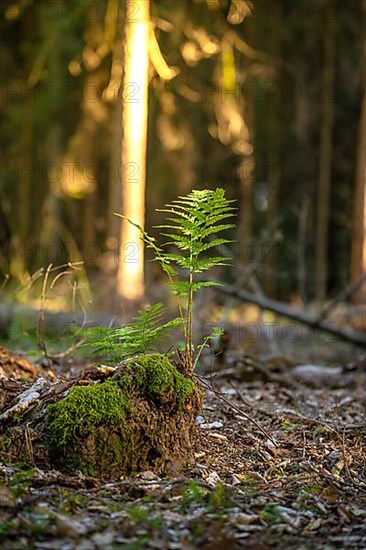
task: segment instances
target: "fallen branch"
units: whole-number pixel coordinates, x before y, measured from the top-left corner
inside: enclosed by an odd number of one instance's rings
[[[234,286],[224,285],[218,281],[215,281],[218,283],[217,290],[224,294],[235,297],[240,300],[257,305],[261,308],[271,311],[287,318],[295,320],[308,326],[314,329],[323,331],[334,335],[342,340],[350,342],[360,346],[366,347],[366,334],[361,332],[337,326],[336,324],[318,319],[303,311],[299,311],[286,304],[267,298],[266,296],[239,289]]]
[[[21,415],[32,405],[36,403],[40,400],[42,390],[50,384],[45,379],[41,377],[28,389],[22,393],[18,397],[18,402],[12,407],[0,415],[0,422],[10,421],[9,419],[13,418],[17,415]]]

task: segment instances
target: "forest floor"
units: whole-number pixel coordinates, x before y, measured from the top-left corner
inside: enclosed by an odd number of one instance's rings
[[[206,398],[199,416],[191,459],[182,471],[175,471],[174,464],[169,475],[160,478],[148,470],[132,478],[106,482],[79,474],[69,475],[53,470],[41,470],[33,465],[0,463],[0,548],[6,550],[37,549],[61,550],[128,549],[184,549],[279,548],[299,549],[366,548],[366,438],[365,353],[357,352],[346,367],[341,354],[333,344],[331,361],[328,346],[323,346],[324,358],[317,361],[327,366],[302,365],[296,378],[293,366],[281,371],[275,361],[250,364],[252,360],[229,357],[219,365],[214,377],[206,370],[200,381],[206,386]],[[0,375],[11,384],[5,362],[0,360]],[[6,383],[2,389],[1,410],[6,409]],[[11,370],[13,378],[17,370],[24,376],[24,370],[14,362]],[[64,366],[72,373],[70,361]],[[85,365],[78,363],[77,370],[83,369]],[[35,379],[39,373],[28,373]],[[24,382],[25,389],[32,382]]]

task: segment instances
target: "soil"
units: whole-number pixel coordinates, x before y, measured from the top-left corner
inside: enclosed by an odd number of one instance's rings
[[[0,464],[0,548],[5,550],[38,549],[62,550],[127,549],[223,549],[236,548],[263,549],[366,548],[366,436],[365,353],[355,350],[349,353],[347,366],[343,358],[343,348],[324,344],[316,352],[318,366],[345,369],[346,377],[304,381],[293,375],[296,361],[286,361],[289,356],[266,361],[245,357],[238,359],[238,351],[228,352],[220,361],[213,362],[215,377],[207,367],[199,380],[205,393],[203,408],[197,417],[193,449],[184,464],[172,462],[164,475],[146,469],[137,475],[121,477],[112,481],[86,475],[77,470],[66,474],[57,469],[42,469],[31,463],[14,463],[10,457]],[[32,385],[19,379],[37,380],[39,373],[24,369],[16,381],[16,371],[25,367],[13,365],[13,378],[5,373],[1,381],[2,410],[6,409],[16,384]],[[62,370],[62,365],[56,369],[42,369],[43,377],[57,378]],[[85,370],[88,366],[81,361],[74,363],[74,371],[64,364],[74,376]]]

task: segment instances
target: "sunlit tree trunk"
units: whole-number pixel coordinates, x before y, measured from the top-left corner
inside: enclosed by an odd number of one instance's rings
[[[149,22],[149,0],[136,0],[126,3],[126,9],[124,67],[124,78],[122,94],[122,130],[123,128],[121,173],[122,185],[122,214],[140,226],[144,228],[145,206],[146,154],[147,138],[148,66]],[[122,218],[120,236],[119,263],[117,279],[118,292],[122,298],[133,300],[141,298],[144,292],[144,251],[139,231],[126,220]]]
[[[327,288],[328,233],[329,227],[331,170],[333,151],[332,143],[333,139],[334,111],[334,85],[335,63],[335,28],[333,0],[328,0],[325,13],[326,17],[326,25],[324,41],[324,60],[322,100],[322,120],[321,133],[320,156],[319,178],[317,202],[317,222],[316,241],[317,245],[316,258],[316,297],[320,301],[325,299]]]
[[[364,44],[362,71],[362,93],[359,132],[357,151],[356,181],[355,190],[353,239],[352,244],[352,256],[351,275],[352,281],[356,281],[362,274],[366,272],[366,38]],[[366,283],[354,294],[354,301],[363,303],[366,302]],[[363,6],[364,20],[366,22],[366,0],[364,0]]]

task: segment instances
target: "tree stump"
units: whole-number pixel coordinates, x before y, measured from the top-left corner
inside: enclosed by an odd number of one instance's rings
[[[54,395],[48,391],[36,406],[13,418],[0,437],[0,459],[29,462],[39,466],[49,466],[73,473],[80,471],[85,474],[105,478],[118,478],[141,471],[150,470],[160,473],[179,466],[188,458],[191,446],[191,437],[195,428],[195,416],[202,403],[202,394],[194,380],[183,375],[179,370],[166,356],[159,354],[149,354],[130,358],[115,369],[109,369],[105,380],[80,379],[65,391]]]

